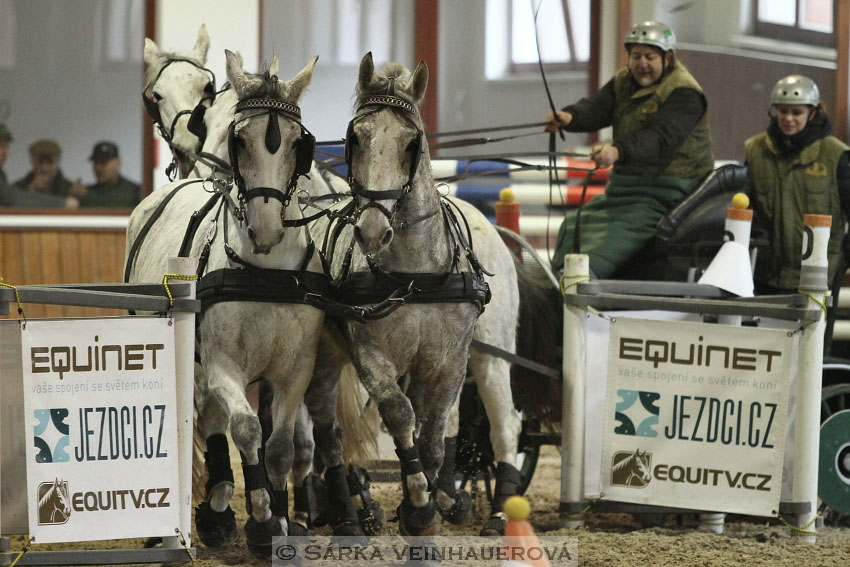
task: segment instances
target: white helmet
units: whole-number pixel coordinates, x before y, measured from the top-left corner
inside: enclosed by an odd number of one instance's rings
[[[771,95],[771,104],[799,104],[817,106],[820,100],[819,90],[815,82],[808,78],[802,75],[789,75],[776,83]]]
[[[665,52],[674,50],[676,45],[676,37],[672,29],[667,25],[657,21],[651,20],[632,26],[624,39],[624,44],[627,48],[630,44],[642,44],[654,46],[659,48]]]

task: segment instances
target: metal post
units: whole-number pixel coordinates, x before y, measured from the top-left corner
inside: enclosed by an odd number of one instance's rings
[[[180,528],[186,540],[186,545],[191,547],[192,475],[193,437],[195,320],[195,314],[191,312],[173,312],[175,340],[177,411],[177,423],[179,486]],[[168,273],[190,276],[196,274],[197,258],[169,258],[167,266]],[[183,548],[177,536],[163,538],[163,546],[169,548]],[[187,298],[195,299],[195,281],[189,281],[191,292]]]
[[[562,528],[583,528],[584,488],[585,409],[586,359],[586,311],[582,308],[564,304],[563,357],[563,382],[561,460],[561,483],[560,522]],[[565,294],[577,294],[576,283],[589,279],[589,259],[587,255],[575,254],[567,254],[565,258],[564,266]]]
[[[792,532],[808,543],[816,543],[816,523],[818,503],[818,475],[820,428],[821,388],[825,323],[825,315],[822,311],[819,319],[801,331],[796,394],[796,418],[794,424],[795,432],[792,489],[792,501],[797,502],[806,502],[810,505],[808,511],[793,515],[793,522],[799,529]],[[828,262],[827,251],[830,233],[831,215],[804,215],[804,235],[799,290],[809,297],[809,308],[821,309],[829,291],[828,280]]]

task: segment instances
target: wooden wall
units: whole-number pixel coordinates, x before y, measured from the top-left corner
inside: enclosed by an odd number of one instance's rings
[[[783,77],[792,74],[803,74],[817,83],[828,114],[834,118],[835,104],[834,98],[836,70],[819,66],[806,65],[798,62],[783,62],[747,56],[733,52],[727,53],[693,51],[677,50],[677,55],[685,64],[703,88],[708,101],[708,110],[715,157],[722,160],[744,160],[743,144],[747,138],[766,129],[769,119],[767,114],[770,94],[776,82]]]
[[[0,227],[0,275],[5,283],[13,285],[74,283],[117,283],[122,281],[125,243],[125,229],[38,228],[18,228]],[[23,304],[24,312],[28,318],[121,315],[124,311],[82,307]],[[9,314],[3,318],[14,318],[18,317],[16,305],[12,302],[9,306]]]

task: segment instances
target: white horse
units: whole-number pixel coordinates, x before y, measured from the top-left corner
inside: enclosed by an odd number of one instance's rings
[[[130,281],[145,282],[161,280],[167,256],[176,254],[183,239],[189,217],[206,203],[214,192],[221,192],[220,205],[191,240],[191,257],[205,257],[205,244],[210,243],[206,269],[221,279],[202,280],[198,289],[212,292],[211,304],[205,305],[199,324],[199,352],[204,370],[196,375],[196,400],[200,391],[199,420],[207,439],[209,476],[207,498],[195,514],[198,536],[214,545],[232,541],[235,523],[229,504],[233,482],[225,433],[229,423],[231,436],[241,454],[250,516],[245,528],[248,547],[260,557],[269,558],[272,536],[288,534],[286,478],[293,461],[292,437],[296,412],[311,376],[324,312],[308,305],[275,301],[262,295],[270,289],[292,288],[296,296],[323,271],[318,255],[312,255],[307,229],[285,227],[283,221],[295,222],[303,216],[292,191],[305,162],[309,162],[307,133],[301,124],[297,101],[311,80],[316,57],[290,81],[278,81],[277,57],[264,75],[245,74],[240,56],[227,51],[227,75],[239,100],[228,137],[235,184],[199,179],[173,183],[154,192],[133,211],[128,228],[128,251],[153,214],[158,230],[150,230],[134,255],[128,255]],[[245,397],[245,387],[253,378],[263,376],[275,391],[272,407],[273,430],[262,455],[261,424]],[[233,300],[213,302],[235,287]],[[238,300],[257,287],[260,297]]]
[[[145,37],[144,54],[145,67],[143,99],[146,109],[157,126],[162,138],[170,145],[180,177],[185,178],[191,170],[193,160],[190,156],[197,153],[203,145],[203,113],[212,102],[216,95],[214,74],[205,67],[210,41],[206,26],[201,24],[195,45],[189,52],[168,52],[161,50],[153,40]]]
[[[443,201],[432,178],[424,126],[417,110],[427,87],[428,69],[422,62],[413,73],[398,64],[388,64],[376,74],[370,53],[361,62],[357,90],[357,111],[349,127],[346,143],[356,222],[353,226],[328,227],[323,221],[314,226],[314,234],[326,240],[334,278],[341,278],[343,302],[373,304],[365,318],[399,307],[384,318],[361,322],[345,321],[342,334],[326,324],[321,347],[323,355],[316,367],[318,383],[332,385],[335,369],[350,357],[395,443],[402,468],[404,498],[399,510],[401,532],[415,535],[433,534],[438,528],[437,503],[451,508],[454,487],[440,481],[436,502],[431,492],[443,458],[447,416],[456,400],[467,369],[468,348],[474,332],[482,340],[512,351],[519,304],[514,260],[491,224],[477,209],[458,200]],[[478,353],[469,361],[494,416],[493,442],[506,466],[514,467],[520,422],[512,403],[508,365],[504,361]],[[329,411],[323,415],[308,391],[306,401],[314,418],[317,448],[325,462],[339,462],[339,428]],[[486,281],[492,285],[493,300],[484,313],[487,324],[475,325],[484,302]],[[333,398],[332,386],[327,386],[321,399]],[[486,279],[485,269],[498,275]],[[406,391],[398,382],[405,376]]]

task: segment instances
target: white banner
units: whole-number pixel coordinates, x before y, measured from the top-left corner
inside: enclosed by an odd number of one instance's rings
[[[795,365],[797,334],[789,337],[787,331],[700,323],[651,321],[618,317],[611,325],[601,482],[604,499],[679,508],[767,516],[777,516],[780,495],[789,383]]]
[[[41,543],[174,535],[174,528],[179,525],[174,332],[166,318],[104,318],[30,321],[21,335],[26,431],[33,439],[27,443],[27,495],[29,514],[29,534]]]

